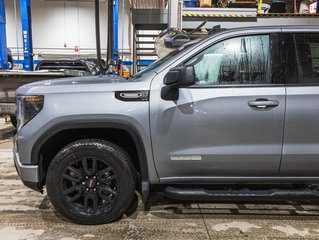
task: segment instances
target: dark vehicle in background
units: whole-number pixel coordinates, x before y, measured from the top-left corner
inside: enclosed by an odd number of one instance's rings
[[[32,83],[37,81],[61,78],[72,77],[80,77],[87,76],[100,75],[101,71],[99,67],[94,63],[90,61],[82,60],[44,60],[39,63],[36,67],[35,71],[31,72],[17,71],[5,71],[0,74],[0,116],[10,116],[11,121],[14,126],[18,125],[17,124],[16,117],[16,99],[15,92],[17,88],[28,83]],[[9,52],[9,66],[12,70],[13,66],[13,60],[11,51],[7,51]]]
[[[98,66],[98,63],[97,58],[82,58],[84,59],[80,59],[82,60],[94,63],[95,64]],[[106,61],[103,59],[101,59],[101,64],[102,70],[106,70],[108,66],[106,65],[108,65]]]
[[[62,70],[46,71],[47,70],[30,72],[24,71],[6,71],[0,72],[0,117],[10,116],[11,121],[14,126],[18,125],[17,124],[16,117],[16,97],[15,93],[17,88],[23,85],[43,80],[47,80],[54,79],[75,77],[92,76],[92,73],[81,71],[64,69],[66,70]]]
[[[91,73],[87,75],[97,75],[101,74],[101,71],[99,67],[92,61],[90,61],[82,59],[78,59],[76,60],[44,60],[42,61],[38,64],[37,65],[35,69],[36,71],[43,70],[53,71],[58,70],[74,70],[86,72]]]

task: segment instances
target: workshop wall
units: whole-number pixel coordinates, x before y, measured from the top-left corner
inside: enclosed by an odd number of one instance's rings
[[[45,59],[50,58],[64,58],[94,55],[96,46],[95,39],[95,29],[94,6],[94,2],[79,2],[57,1],[31,0],[33,41],[35,58]],[[15,21],[14,4],[14,0],[6,0],[7,38],[8,46],[12,51],[15,56],[17,53],[16,26],[18,30],[18,38],[19,54],[22,55],[22,45],[21,24],[19,0],[17,0],[17,25]],[[107,42],[107,1],[100,3],[100,25],[102,54],[106,54]],[[129,53],[131,44],[131,33],[132,29],[130,19],[129,1],[125,0],[124,29],[124,52]],[[120,1],[119,30],[119,48],[122,49],[122,1]]]

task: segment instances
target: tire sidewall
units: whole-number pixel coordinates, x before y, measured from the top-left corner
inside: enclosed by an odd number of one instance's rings
[[[86,143],[78,141],[77,143],[70,144],[57,154],[51,163],[48,171],[47,182],[47,190],[49,198],[56,209],[61,212],[70,219],[78,223],[88,224],[105,223],[120,217],[128,207],[134,195],[135,186],[134,181],[134,174],[127,161],[129,158],[128,154],[122,149],[117,146],[104,141],[85,141]],[[80,213],[72,208],[68,208],[63,197],[61,190],[62,175],[69,163],[73,161],[76,158],[85,156],[96,157],[112,167],[117,175],[118,179],[119,192],[115,201],[112,209],[104,213],[94,214],[90,214]]]

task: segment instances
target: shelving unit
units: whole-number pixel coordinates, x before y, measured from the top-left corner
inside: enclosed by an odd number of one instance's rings
[[[168,27],[168,13],[167,9],[132,9],[133,37],[133,72],[135,73],[142,70],[158,58],[155,52],[155,46],[154,48],[155,39],[161,31]]]

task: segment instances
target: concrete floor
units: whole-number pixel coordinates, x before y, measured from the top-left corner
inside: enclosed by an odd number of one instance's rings
[[[167,202],[158,194],[152,201],[152,206],[150,212],[144,212],[141,202],[135,213],[129,217],[125,216],[119,221],[112,224],[93,226],[82,226],[71,223],[56,212],[52,207],[46,195],[38,193],[23,186],[14,169],[11,150],[12,146],[12,127],[0,121],[0,131],[5,128],[8,134],[0,140],[0,239],[8,240],[29,239],[61,239],[65,240],[84,239],[186,239],[313,239],[319,239],[319,205],[287,204],[191,204],[175,204]]]

